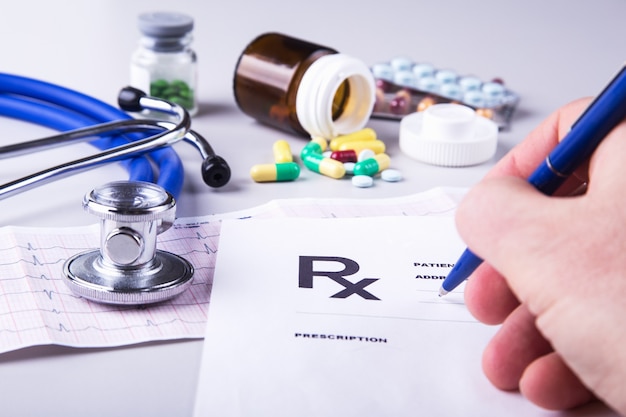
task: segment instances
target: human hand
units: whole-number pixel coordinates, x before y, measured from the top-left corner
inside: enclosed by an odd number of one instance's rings
[[[549,409],[566,409],[586,403],[597,397],[622,414],[626,415],[626,252],[626,124],[619,125],[598,147],[588,166],[581,169],[552,198],[541,194],[525,180],[569,129],[588,104],[589,100],[579,100],[557,111],[529,135],[527,139],[502,159],[483,181],[471,190],[458,208],[457,223],[459,233],[470,249],[485,261],[466,282],[465,302],[474,316],[485,323],[503,325],[484,351],[483,370],[494,385],[505,390],[519,389],[531,402]],[[589,183],[584,194],[564,198],[588,179]]]

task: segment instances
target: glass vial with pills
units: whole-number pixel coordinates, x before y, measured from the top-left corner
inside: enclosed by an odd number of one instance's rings
[[[138,20],[138,27],[142,35],[138,47],[132,55],[130,74],[130,84],[153,96],[165,99],[181,105],[193,116],[197,111],[196,89],[197,85],[197,58],[195,53],[191,48],[192,34],[194,22],[191,17],[183,14],[170,12],[152,12],[139,15]]]
[[[277,33],[265,33],[253,40],[241,54],[236,65],[233,85],[236,103],[243,112],[263,123],[285,130],[312,137],[320,136],[328,139],[362,129],[370,118],[375,101],[375,82],[371,71],[363,62],[330,48]]]

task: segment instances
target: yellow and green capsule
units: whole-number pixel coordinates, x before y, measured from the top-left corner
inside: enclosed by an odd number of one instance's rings
[[[390,166],[390,158],[387,154],[381,153],[371,158],[366,159],[362,161],[356,163],[354,167],[354,176],[360,175],[373,176],[386,169]]]
[[[316,154],[321,154],[325,151],[327,147],[327,142],[325,138],[319,137],[313,137],[304,147],[301,151],[300,156],[304,160],[306,155],[313,153]]]
[[[312,153],[305,154],[302,158],[303,164],[309,169],[313,171],[332,178],[339,179],[344,177],[346,172],[345,168],[342,162],[324,156],[320,153],[310,152]]]
[[[251,178],[256,182],[277,182],[292,181],[298,178],[300,172],[300,168],[298,164],[294,162],[283,162],[285,163],[267,164],[263,164],[255,165],[251,168],[250,173]]]

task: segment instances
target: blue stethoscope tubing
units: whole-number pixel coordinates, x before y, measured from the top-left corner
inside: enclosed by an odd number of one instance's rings
[[[90,126],[95,124],[127,119],[132,119],[127,113],[102,101],[68,88],[46,82],[12,74],[0,73],[0,114],[9,117],[41,125],[55,130],[64,131]],[[169,146],[152,150],[147,154],[158,168],[159,174],[155,181],[153,166],[147,158],[142,156],[122,161],[122,163],[129,172],[129,180],[156,182],[176,198],[181,192],[184,179],[184,170],[179,155]],[[127,134],[101,138],[90,143],[102,150],[128,143],[142,137],[135,134]]]

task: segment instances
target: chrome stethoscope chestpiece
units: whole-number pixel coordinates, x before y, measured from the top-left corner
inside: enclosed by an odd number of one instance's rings
[[[165,231],[173,224],[175,217],[175,199],[161,187],[152,183],[136,181],[119,181],[109,183],[95,189],[84,197],[83,206],[87,211],[101,218],[100,229],[100,249],[80,253],[68,259],[64,266],[65,280],[73,292],[87,299],[103,303],[129,305],[149,304],[169,299],[183,292],[190,285],[193,274],[193,267],[188,261],[174,254],[157,249],[157,235]]]

